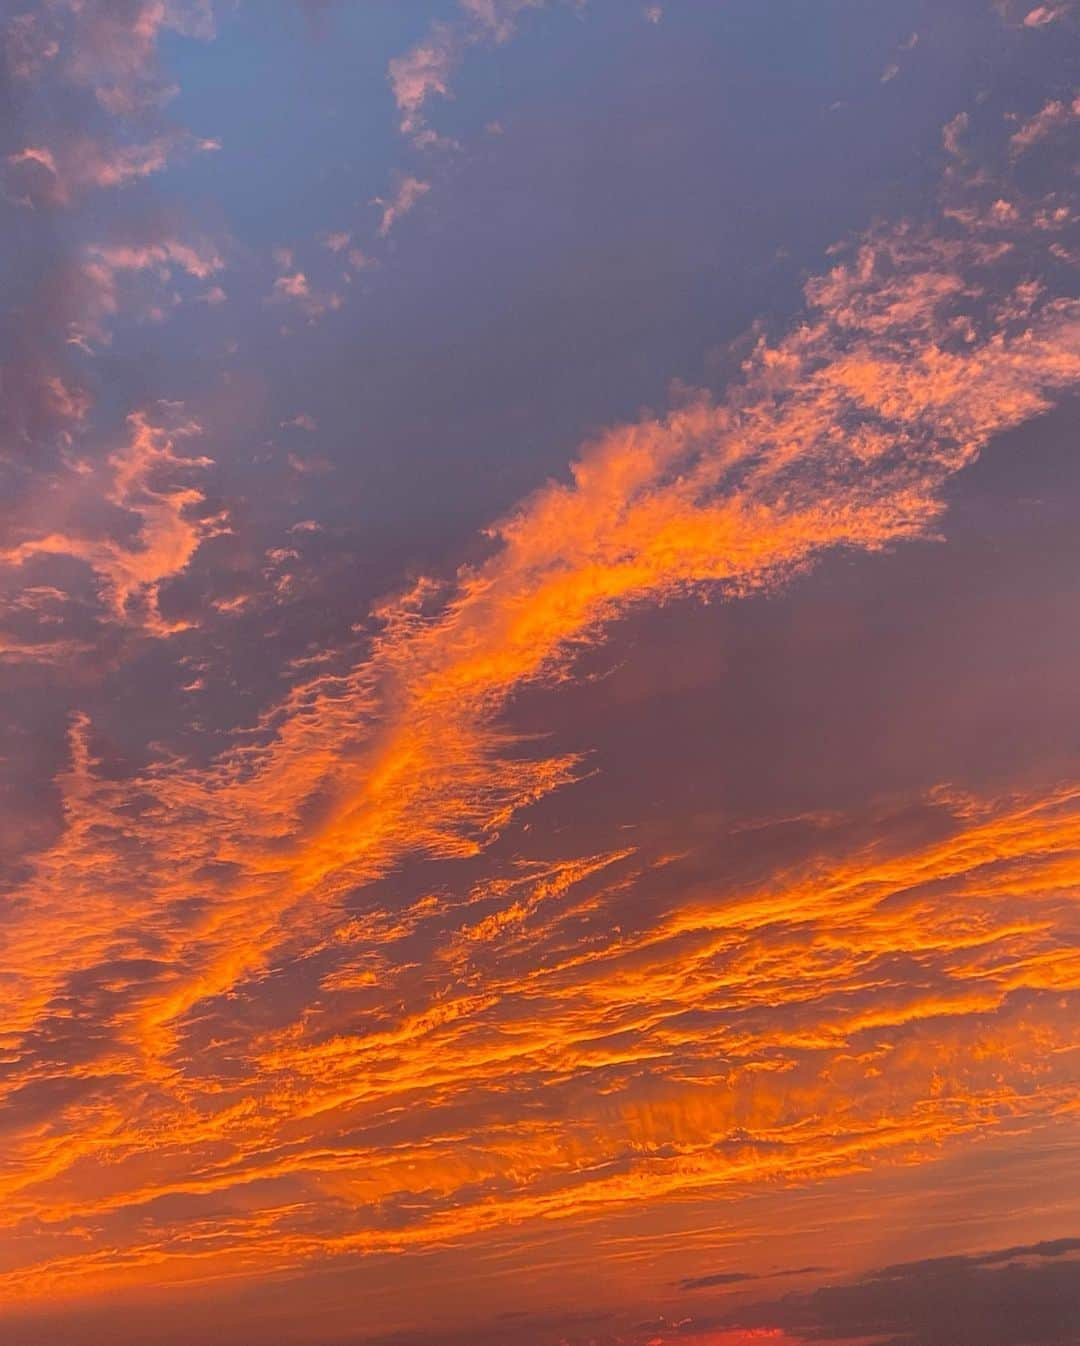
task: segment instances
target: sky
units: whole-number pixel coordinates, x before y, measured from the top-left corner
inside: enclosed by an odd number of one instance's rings
[[[23,1346],[1069,1346],[1080,1342],[1080,511],[1077,151],[1080,8],[1060,0],[9,0],[0,19],[0,1340]]]

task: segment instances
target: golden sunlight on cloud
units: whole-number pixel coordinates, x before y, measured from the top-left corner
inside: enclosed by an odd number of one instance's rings
[[[343,1254],[430,1247],[512,1224],[681,1200],[691,1193],[840,1175],[883,1160],[906,1160],[977,1134],[1075,1116],[1075,898],[1080,875],[1080,787],[984,801],[940,795],[941,839],[829,848],[752,885],[690,886],[676,899],[647,901],[656,875],[678,857],[646,856],[615,841],[547,862],[494,863],[488,877],[392,910],[361,891],[413,858],[475,858],[526,809],[583,774],[581,760],[514,737],[506,714],[517,694],[573,679],[576,657],[635,607],[688,595],[733,597],[771,591],[833,550],[877,551],[940,526],[943,488],[997,435],[1035,417],[1080,376],[1078,312],[1031,282],[1024,248],[1051,244],[1019,205],[1008,215],[975,200],[937,233],[906,226],[872,231],[845,262],[808,283],[806,320],[776,341],[760,337],[726,400],[693,395],[668,414],[610,430],[584,449],[567,481],[547,484],[491,529],[489,556],[445,584],[425,579],[381,607],[367,656],[350,671],[306,681],[208,767],[165,758],[125,781],[100,768],[88,718],[72,722],[69,765],[56,781],[65,808],[62,836],[33,859],[4,926],[1,1098],[20,1110],[0,1158],[4,1290],[34,1300],[132,1282],[245,1275]],[[159,632],[158,587],[187,566],[214,521],[196,520],[203,494],[173,477],[201,463],[177,455],[171,437],[136,415],[129,445],[110,458],[106,500],[137,521],[138,545],[51,531],[18,543],[6,565],[61,551],[90,565],[115,616]],[[272,1015],[254,1012],[261,988],[287,970],[295,980]],[[110,266],[192,263],[172,254],[105,258]]]
[[[551,867],[451,903],[434,898],[396,916],[382,912],[341,924],[328,946],[307,945],[307,958],[332,955],[322,989],[337,1000],[273,1031],[251,1029],[196,1054],[175,1018],[215,937],[212,909],[182,921],[132,894],[126,938],[107,899],[86,910],[53,969],[24,976],[4,1040],[9,1062],[23,1060],[10,1092],[48,1095],[50,1053],[61,1050],[73,977],[99,1010],[100,1053],[67,1076],[64,1130],[29,1122],[14,1136],[3,1166],[10,1292],[35,1296],[153,1276],[206,1278],[288,1266],[313,1256],[420,1247],[535,1218],[588,1217],[629,1202],[663,1202],[711,1190],[842,1175],[874,1161],[920,1157],[968,1135],[1076,1116],[1072,1023],[1080,977],[1074,937],[1079,791],[1069,788],[1039,799],[946,802],[950,834],[915,850],[875,849],[798,866],[756,886],[701,893],[667,907],[653,924],[592,944],[568,938],[591,916],[620,929],[649,874],[624,853]],[[80,747],[68,783],[70,848],[114,827]],[[399,954],[423,928],[441,930],[442,951],[422,971]],[[200,1215],[228,1193],[242,1204],[203,1244]],[[112,1254],[84,1252],[85,1184],[92,1183],[94,1218]],[[525,1119],[512,1103],[525,1085],[542,1086],[551,1103]],[[169,1194],[187,1204],[182,1222],[162,1224],[152,1204]],[[391,1148],[379,1141],[387,1122],[410,1114]],[[325,1214],[315,1225],[302,1216],[317,1195]],[[165,968],[187,969],[182,995]],[[570,1122],[558,1102],[569,1093],[576,1101]],[[413,1212],[405,1222],[387,1217],[400,1206]],[[34,954],[26,931],[19,954]]]

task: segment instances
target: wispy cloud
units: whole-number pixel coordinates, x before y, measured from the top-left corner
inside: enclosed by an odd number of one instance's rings
[[[1080,94],[1071,100],[1060,99],[1047,102],[1039,112],[1027,121],[1011,136],[1010,145],[1013,154],[1022,154],[1050,136],[1080,119]]]
[[[167,635],[175,627],[161,617],[159,595],[162,583],[183,571],[205,538],[225,526],[222,517],[206,518],[204,493],[196,486],[177,480],[210,466],[210,459],[179,456],[174,442],[198,433],[199,426],[181,421],[168,433],[142,413],[130,416],[128,442],[109,456],[103,474],[77,467],[70,484],[70,498],[55,528],[35,530],[31,518],[24,521],[21,540],[0,553],[0,566],[27,569],[36,558],[51,556],[67,557],[86,564],[98,578],[102,600],[115,620],[141,628],[150,635]],[[100,489],[100,499],[117,510],[122,520],[136,523],[133,534],[121,523],[120,537],[86,528],[81,519],[94,516],[94,494]]]
[[[405,53],[389,61],[388,76],[401,117],[401,131],[423,144],[431,142],[432,134],[426,127],[425,108],[433,98],[452,97],[451,79],[469,47],[481,43],[503,43],[513,35],[521,15],[528,10],[543,8],[547,0],[459,0],[463,18],[457,21],[434,23],[425,37]]]
[[[11,1292],[54,1296],[90,1275],[102,1286],[168,1274],[233,1276],[295,1266],[309,1258],[426,1247],[527,1221],[608,1211],[747,1184],[826,1178],[993,1130],[1031,1128],[1076,1108],[1066,1060],[1075,969],[1065,896],[1076,883],[1077,787],[983,800],[940,794],[936,837],[850,848],[835,843],[756,882],[690,889],[635,918],[635,898],[680,858],[609,844],[568,858],[497,863],[457,888],[385,905],[371,886],[410,861],[474,862],[533,805],[581,778],[582,760],[515,736],[507,711],[527,689],[557,691],[627,613],[677,597],[766,595],[832,552],[874,553],[941,528],[944,489],[994,437],[1039,415],[1080,376],[1076,309],[1029,281],[1054,235],[1034,223],[1041,207],[974,175],[936,226],[877,227],[806,287],[806,315],[776,340],[759,337],[726,397],[687,396],[675,410],[609,429],[584,448],[566,480],[540,488],[489,530],[489,555],[446,582],[423,579],[376,609],[367,652],[343,672],[320,667],[209,766],[168,760],[121,780],[96,765],[90,720],[74,722],[69,765],[55,781],[66,809],[63,836],[36,857],[9,924],[6,1097],[21,1106],[34,1079],[78,1080],[41,1104],[66,1123],[43,1137],[33,1108],[13,1135],[0,1176],[10,1218],[46,1230],[6,1275]],[[136,421],[130,448],[111,461],[110,501],[137,521],[139,544],[64,543],[98,573],[114,612],[157,623],[160,585],[190,562],[203,536],[197,488],[162,484],[157,469],[188,470],[166,435]],[[189,1229],[143,1222],[154,1202],[182,1195],[197,1223],[239,1189],[258,1195],[193,1249]],[[269,1025],[231,1014],[281,966],[294,969],[299,1007]],[[88,1253],[72,1176],[106,1152],[114,1156]],[[279,579],[321,535],[304,529],[267,555]],[[526,1088],[547,1102],[528,1115],[483,1104]],[[86,1016],[72,1029],[55,1018],[77,984]],[[47,535],[10,560],[20,566],[51,548]],[[412,1119],[387,1148],[382,1127],[406,1114]],[[904,957],[919,960],[919,977],[896,972]]]
[[[119,146],[99,143],[86,136],[65,142],[60,147],[28,146],[8,157],[7,189],[10,194],[31,204],[69,205],[78,194],[89,189],[108,189],[161,172],[178,149],[188,147],[204,151],[221,148],[215,141],[168,135],[142,144]]]
[[[404,133],[414,135],[423,130],[423,107],[433,96],[448,97],[450,93],[450,77],[459,59],[462,42],[456,31],[446,24],[435,25],[427,38],[402,56],[394,58],[389,62],[389,77],[395,100],[402,117],[401,128]]]
[[[411,175],[403,178],[391,198],[387,200],[376,198],[374,203],[382,208],[382,214],[378,231],[381,237],[387,236],[396,223],[406,214],[412,211],[419,202],[430,190],[430,184]]]

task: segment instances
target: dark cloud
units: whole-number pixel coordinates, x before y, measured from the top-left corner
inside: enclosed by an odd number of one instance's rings
[[[734,1285],[760,1280],[802,1276],[824,1272],[828,1269],[820,1266],[805,1266],[794,1268],[786,1268],[766,1273],[722,1272],[685,1278],[675,1283],[680,1289],[688,1291]]]
[[[748,1273],[731,1272],[727,1273],[718,1273],[695,1277],[686,1278],[677,1283],[680,1289],[687,1290],[693,1290],[731,1285],[758,1279],[758,1276]]]
[[[724,1326],[782,1328],[810,1341],[874,1340],[884,1346],[1074,1346],[1080,1339],[1080,1257],[1080,1238],[1066,1238],[987,1252],[897,1264],[850,1283],[827,1286],[739,1310],[723,1320]]]

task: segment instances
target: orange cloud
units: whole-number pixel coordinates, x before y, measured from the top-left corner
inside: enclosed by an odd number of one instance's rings
[[[32,534],[0,554],[0,566],[24,567],[37,556],[68,556],[86,563],[99,579],[103,600],[118,621],[135,623],[151,634],[167,634],[172,628],[162,618],[157,603],[162,583],[184,570],[205,538],[222,527],[224,520],[200,518],[194,512],[206,502],[200,489],[175,483],[175,475],[210,466],[210,459],[181,457],[174,450],[174,440],[198,433],[199,426],[182,423],[168,434],[137,412],[129,418],[130,439],[108,459],[109,481],[102,492],[105,500],[138,524],[132,544],[73,531],[50,531]]]
[[[589,1221],[637,1202],[657,1208],[700,1194],[835,1177],[888,1161],[908,1162],[975,1136],[1075,1121],[1080,1106],[1070,1059],[1079,969],[1072,932],[1080,794],[1073,784],[1034,797],[976,801],[940,795],[941,835],[905,845],[882,820],[877,844],[822,843],[816,855],[753,883],[688,884],[665,900],[652,885],[679,860],[602,844],[586,855],[497,865],[467,882],[450,863],[438,887],[395,906],[372,886],[409,860],[476,861],[528,806],[577,780],[583,763],[514,736],[507,711],[524,689],[556,689],[628,611],[676,597],[766,594],[831,551],[873,552],[940,527],[943,489],[995,436],[1040,414],[1080,376],[1077,311],[1030,281],[1046,241],[1027,202],[1007,215],[980,207],[938,230],[875,229],[846,261],[808,283],[806,317],[778,340],[759,339],[724,401],[695,396],[670,412],[609,430],[584,449],[565,481],[548,483],[490,529],[490,554],[446,583],[422,580],[372,613],[375,635],[353,668],[310,676],[208,766],[163,759],[125,780],[100,767],[88,718],[73,721],[61,838],[37,854],[6,925],[1,1095],[18,1119],[0,1162],[7,1292],[35,1299],[135,1283],[266,1274],[317,1258],[429,1248],[531,1222]],[[136,419],[130,446],[111,460],[110,502],[137,520],[141,546],[40,535],[11,564],[63,546],[94,568],[117,618],[139,609],[153,630],[161,582],[187,565],[200,542],[199,493],[170,479],[186,466],[167,435]],[[280,1010],[265,986],[291,976]]]
[[[19,1136],[3,1177],[9,1217],[49,1216],[52,1255],[6,1278],[10,1292],[59,1294],[67,1282],[99,1284],[186,1275],[262,1273],[317,1255],[422,1247],[537,1218],[587,1219],[627,1204],[660,1203],[707,1191],[840,1175],[889,1158],[909,1158],[1005,1123],[1014,1131],[1077,1110],[1067,1054],[1080,971],[1068,933],[1069,893],[1077,884],[1077,790],[986,805],[974,821],[958,806],[944,842],[808,865],[757,887],[699,894],[640,931],[589,945],[565,937],[590,910],[617,926],[641,874],[605,879],[626,853],[524,874],[508,888],[518,911],[493,923],[469,918],[470,908],[501,901],[499,892],[475,892],[458,916],[433,899],[341,927],[330,944],[347,956],[321,990],[340,999],[341,1032],[318,1013],[243,1043],[248,1069],[239,1092],[184,1053],[160,1075],[144,1057],[138,1087],[155,1113],[141,1119],[113,1095],[71,1101],[61,1132]],[[116,1027],[155,1032],[176,1005],[172,968],[197,966],[196,948],[213,948],[220,918],[204,912],[199,933],[174,927],[150,968],[117,950],[95,964],[97,990],[125,1008]],[[149,1204],[169,1192],[200,1206],[258,1183],[263,1194],[251,1210],[207,1225],[205,1250],[190,1225],[146,1235]],[[79,731],[65,793],[84,864],[112,814]],[[62,1230],[84,1218],[78,1193],[102,1145],[115,1156],[105,1180],[96,1182],[95,1215],[125,1247],[115,1264],[87,1257]],[[458,929],[460,949],[413,975],[399,952],[425,928]],[[85,959],[108,907],[97,904],[58,945],[60,960],[75,940]],[[88,1076],[119,1077],[134,1064],[120,1037]],[[523,1118],[509,1102],[529,1081],[550,1104]],[[292,1228],[292,1213],[315,1184],[324,1218]],[[396,1200],[416,1205],[414,1219],[383,1226],[378,1211]],[[416,1117],[387,1148],[378,1141],[386,1121],[407,1109]],[[161,893],[140,913],[162,935]],[[889,970],[899,956],[919,961],[916,980]],[[375,1027],[358,1036],[348,1021],[375,1010]],[[569,1123],[559,1101],[569,1089],[578,1101]],[[477,936],[499,953],[477,961]]]

